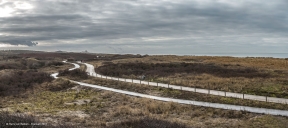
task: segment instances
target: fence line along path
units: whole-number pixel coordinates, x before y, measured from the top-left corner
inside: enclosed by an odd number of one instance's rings
[[[178,99],[162,97],[155,96],[144,94],[133,92],[127,91],[111,88],[101,86],[90,84],[85,83],[71,80],[69,81],[74,82],[80,85],[93,88],[115,92],[123,94],[126,94],[131,96],[135,96],[139,97],[152,99],[162,101],[168,102],[172,102],[184,104],[188,104],[197,106],[201,106],[215,108],[230,110],[245,111],[256,113],[265,114],[277,115],[284,116],[288,117],[288,111],[284,110],[270,109],[261,108],[242,106],[225,104],[213,103],[197,101],[187,100]],[[69,70],[72,70],[80,67],[80,66],[74,63],[71,63],[75,65],[75,68]],[[57,78],[57,73],[55,73],[50,76],[53,76],[55,78]]]
[[[180,90],[182,90],[194,92],[208,94],[220,96],[222,96],[236,98],[246,99],[259,101],[263,101],[275,103],[279,103],[286,104],[288,103],[288,99],[282,98],[269,97],[265,96],[252,95],[239,93],[227,92],[214,90],[202,89],[197,88],[180,86],[176,85],[172,85],[168,84],[160,83],[145,81],[134,79],[129,79],[119,78],[101,75],[102,74],[97,74],[94,69],[94,66],[90,64],[86,63],[81,63],[84,64],[87,66],[86,71],[91,76],[115,80],[126,82],[135,83],[153,86],[157,86],[166,88],[170,88]]]

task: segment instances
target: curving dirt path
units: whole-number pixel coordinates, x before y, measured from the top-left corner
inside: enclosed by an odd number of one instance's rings
[[[119,93],[125,94],[138,97],[148,98],[161,101],[181,103],[182,104],[188,104],[192,105],[208,107],[224,109],[232,110],[245,111],[256,113],[265,114],[278,115],[283,116],[287,116],[288,118],[288,111],[283,110],[271,109],[260,108],[243,106],[233,105],[225,104],[213,103],[197,101],[189,100],[185,100],[170,98],[161,97],[149,95],[133,92],[127,91],[111,88],[95,85],[85,83],[71,80],[69,80],[76,83],[80,85],[90,87],[104,90],[111,91]],[[95,69],[88,68],[89,66],[92,67],[92,65],[86,64],[87,68],[87,70],[91,75],[96,76],[98,76],[97,75],[94,70]],[[75,68],[69,69],[71,70],[81,67],[77,64],[73,63],[70,63],[75,65]],[[57,73],[55,73],[50,76],[53,76],[55,78],[59,78],[57,77]],[[113,78],[109,77],[112,79],[117,79],[118,81],[118,78]]]

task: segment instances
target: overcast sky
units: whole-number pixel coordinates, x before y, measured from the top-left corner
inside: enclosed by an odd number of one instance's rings
[[[69,51],[82,51],[86,50],[90,52],[105,53],[166,54],[220,53],[287,53],[288,49],[288,0],[282,0],[265,1],[261,0],[0,0],[0,49],[24,49],[54,51],[58,50]]]

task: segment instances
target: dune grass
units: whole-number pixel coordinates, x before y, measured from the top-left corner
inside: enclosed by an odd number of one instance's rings
[[[170,84],[208,89],[241,93],[283,98],[288,98],[288,83],[287,79],[288,75],[288,60],[271,58],[236,58],[232,57],[186,56],[149,56],[141,59],[136,58],[130,59],[115,60],[110,62],[111,63],[95,61],[89,62],[96,66],[95,70],[100,74],[118,77],[127,78],[139,79],[139,76],[146,75],[146,80]]]
[[[237,127],[253,127],[257,128],[262,127],[284,128],[288,126],[288,117],[266,115],[250,113],[242,111],[235,111],[201,107],[189,105],[179,104],[171,102],[164,102],[143,98],[139,98],[96,89],[79,86],[64,79],[58,79],[48,82],[38,83],[33,89],[29,89],[17,96],[11,95],[0,97],[0,110],[6,110],[10,113],[0,113],[0,127],[6,127],[2,123],[13,122],[27,122],[46,123],[47,125],[40,127],[100,127],[136,127],[140,126],[157,127],[161,126],[166,127],[222,127],[226,128]],[[180,91],[161,88],[152,88],[141,85],[122,84],[114,81],[96,80],[94,81],[89,78],[84,81],[90,81],[109,86],[118,85],[114,87],[137,91],[149,94],[153,94],[162,96],[177,97],[186,96],[198,98],[202,101],[201,96],[207,99],[211,98],[203,95],[191,94]],[[101,58],[96,61],[103,62],[112,62],[121,61],[125,62],[132,61],[151,60],[154,62],[166,62],[170,61],[177,62],[183,61],[181,57],[169,56],[161,57],[150,56],[132,59],[127,56],[114,56],[114,59]],[[45,71],[62,69],[70,66],[65,64],[62,66],[56,66],[54,65],[35,68],[39,71]],[[38,56],[33,54],[34,57],[44,57],[53,60],[53,54],[42,54]],[[233,103],[238,99],[226,99]],[[267,88],[267,90],[277,90],[277,88]],[[37,63],[40,60],[29,60]],[[89,55],[87,58],[94,57]],[[81,57],[80,53],[77,57]],[[203,62],[207,60],[200,60]],[[169,78],[170,76],[164,77]],[[106,84],[111,82],[111,84]]]

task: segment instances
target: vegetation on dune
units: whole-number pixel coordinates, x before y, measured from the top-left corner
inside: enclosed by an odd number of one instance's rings
[[[117,126],[122,127],[137,127],[141,125],[152,127],[157,127],[160,123],[167,127],[171,126],[188,127],[256,127],[264,126],[267,127],[282,127],[287,125],[287,118],[274,116],[269,116],[241,111],[235,111],[218,109],[179,104],[171,102],[163,102],[142,98],[132,97],[107,91],[103,91],[91,88],[80,87],[79,92],[73,89],[56,92],[44,91],[40,92],[34,96],[30,95],[28,99],[15,99],[14,103],[11,107],[19,110],[19,112],[32,112],[39,113],[38,118],[43,118],[40,113],[45,113],[44,118],[51,118],[57,120],[58,123],[69,124],[76,127],[78,126],[83,127],[104,127],[113,128]],[[19,104],[17,100],[35,104],[33,108],[28,104]],[[56,123],[46,122],[48,125]],[[81,114],[77,114],[80,112],[84,112]]]
[[[118,126],[125,127],[127,126],[132,127],[137,127],[148,121],[152,124],[145,124],[152,127],[162,123],[164,126],[197,127],[248,127],[253,124],[254,127],[258,127],[264,124],[268,126],[268,123],[264,122],[269,120],[269,126],[285,126],[287,119],[284,117],[269,116],[267,117],[260,114],[255,114],[242,111],[235,111],[201,107],[179,104],[171,102],[162,102],[143,98],[131,97],[126,95],[84,87],[78,86],[69,89],[70,84],[74,84],[60,78],[49,83],[40,90],[33,94],[29,94],[27,98],[14,98],[12,103],[8,101],[2,102],[4,106],[8,105],[11,109],[20,113],[31,112],[37,114],[37,117],[42,119],[44,118],[57,120],[58,123],[69,124],[76,127],[78,126],[85,127],[114,127]],[[68,87],[66,88],[59,88],[55,91],[50,90],[51,85],[53,87]],[[55,124],[54,122],[45,121],[48,125]],[[126,83],[125,85],[132,88],[134,87]],[[142,90],[139,88],[135,88],[135,90]],[[102,84],[106,83],[104,79]],[[174,90],[165,90],[169,92]]]
[[[6,94],[0,98],[0,110],[8,111],[10,112],[0,112],[0,127],[9,127],[2,123],[42,123],[47,124],[39,127],[105,127],[111,128],[118,127],[187,127],[253,127],[279,127],[283,128],[288,126],[286,117],[257,114],[243,111],[236,111],[202,107],[197,106],[158,101],[144,98],[134,97],[116,93],[80,86],[63,78],[52,80],[49,74],[42,72],[55,72],[62,69],[62,75],[66,78],[80,80],[105,86],[154,95],[186,99],[199,100],[210,102],[220,102],[232,104],[251,104],[257,106],[276,108],[283,109],[277,104],[273,104],[230,98],[224,98],[177,90],[153,87],[143,85],[113,81],[95,78],[90,79],[83,70],[86,67],[82,66],[80,70],[70,71],[64,69],[72,67],[61,62],[63,59],[72,58],[71,60],[91,60],[95,65],[104,62],[104,66],[120,62],[124,63],[131,62],[147,62],[155,63],[147,66],[155,66],[158,63],[165,63],[163,67],[157,67],[159,72],[165,72],[162,76],[152,71],[151,67],[144,70],[147,80],[177,84],[189,86],[202,85],[201,88],[207,88],[212,86],[219,89],[227,85],[231,86],[228,89],[235,91],[244,90],[246,91],[253,90],[249,93],[255,93],[256,89],[274,92],[286,91],[285,84],[285,64],[280,60],[268,58],[264,60],[247,58],[241,59],[225,57],[219,58],[215,57],[157,56],[88,54],[84,53],[46,53],[42,52],[36,53],[31,52],[28,54],[21,52],[16,54],[0,56],[0,65],[4,65],[0,72],[0,94]],[[182,66],[185,66],[184,62],[189,63],[203,63],[197,65],[205,67],[204,68],[187,72],[183,70],[180,72],[173,71]],[[129,74],[121,76],[127,78],[136,78],[138,75]],[[232,77],[220,74],[230,73],[234,72],[239,73]],[[130,73],[134,73],[133,65],[130,67],[125,66]],[[251,77],[244,73],[258,74],[258,77]],[[146,70],[155,76],[150,76],[145,73]],[[214,73],[208,72],[214,68],[217,69]],[[171,71],[168,70],[171,62]],[[21,83],[30,83],[29,86]],[[188,64],[187,68],[194,65]],[[253,86],[250,85],[252,80]]]
[[[16,60],[11,60],[7,62],[3,61],[5,62],[0,62],[0,70],[7,69],[15,69],[22,70],[33,69],[37,69],[46,67],[57,66],[61,66],[65,64],[63,62],[55,61],[48,61],[40,60],[42,61],[30,59],[14,59]]]
[[[173,123],[168,121],[152,118],[151,118],[145,117],[147,118],[139,119],[135,120],[123,121],[119,123],[116,123],[111,126],[106,127],[108,128],[189,128],[189,127],[182,124],[181,124],[174,122]]]
[[[27,69],[27,67],[21,64],[17,63],[6,63],[4,64],[0,64],[0,70],[7,69],[23,69],[21,70],[26,69]]]
[[[60,70],[59,72],[59,76],[67,76],[71,77],[75,79],[76,77],[77,81],[79,79],[87,79],[88,78],[88,74],[84,71],[80,69],[76,69],[71,71],[67,69],[63,70]]]
[[[247,100],[243,99],[226,97],[218,96],[211,95],[185,91],[177,90],[169,88],[157,87],[145,85],[129,83],[113,80],[109,80],[98,78],[94,78],[90,77],[90,79],[82,80],[83,82],[98,85],[124,90],[146,94],[168,97],[180,99],[192,100],[208,102],[219,103],[237,105],[247,106],[263,108],[280,109],[284,110],[288,110],[288,105],[286,104],[274,103],[259,101],[251,100]]]
[[[76,84],[72,82],[68,81],[70,80],[65,80],[61,78],[59,78],[53,81],[53,82],[46,85],[44,85],[44,88],[52,92],[54,92],[66,90],[71,88],[75,86],[76,86]]]
[[[7,112],[0,112],[0,127],[14,128],[18,127],[23,128],[32,126],[31,125],[31,123],[37,123],[37,122],[39,123],[40,122],[36,120],[32,115],[18,114],[13,114],[15,115],[10,114]],[[40,127],[39,125],[38,127]]]
[[[29,89],[31,89],[35,86],[44,82],[50,82],[54,79],[48,74],[43,72],[25,71],[16,71],[18,72],[13,72],[10,74],[4,75],[0,77],[0,96],[6,96],[13,95],[17,95],[22,93]]]
[[[29,53],[19,54],[20,57],[32,57],[37,59],[38,60],[48,60],[63,59],[74,58],[76,60],[84,60],[91,59],[95,58],[95,55],[91,54],[81,53],[60,53],[52,52],[50,53],[45,52],[41,53]]]
[[[141,59],[143,60],[135,59],[128,59],[109,62],[104,62],[95,64],[100,66],[95,68],[96,72],[105,75],[125,78],[140,79],[140,75],[145,75],[147,80],[155,82],[159,82],[169,84],[200,88],[224,91],[266,96],[284,98],[288,98],[288,84],[287,80],[288,74],[288,61],[283,59],[265,58],[244,58],[222,57],[212,57],[182,56],[151,56]]]
[[[88,61],[91,60],[113,60],[117,59],[134,58],[140,58],[144,56],[139,55],[135,55],[129,54],[123,55],[105,54],[86,53],[61,53],[53,52],[49,53],[44,52],[40,53],[22,53],[17,56],[24,57],[32,57],[37,59],[38,60],[48,60],[63,59],[80,60]]]
[[[227,78],[234,77],[238,77],[253,78],[260,77],[262,78],[271,77],[271,75],[267,73],[258,71],[258,70],[251,68],[246,67],[228,68],[224,66],[217,66],[219,65],[208,63],[210,64],[198,63],[155,63],[157,64],[151,63],[118,63],[116,64],[108,64],[95,69],[97,70],[96,71],[104,75],[115,76],[130,75],[132,74],[137,76],[138,75],[142,75],[144,74],[150,76],[159,76],[159,77],[171,75],[179,73],[190,73],[195,75],[207,73],[205,74],[211,74],[215,76]]]
[[[16,113],[2,112],[0,110],[0,127],[7,128],[74,128],[76,126],[66,125],[58,124],[54,124],[54,125],[39,121],[36,116],[31,115]]]
[[[255,68],[266,69],[279,70],[288,69],[288,58],[284,59],[275,58],[267,57],[247,57],[243,58],[233,57],[220,57],[202,56],[195,56],[193,57],[185,57],[182,59],[190,59],[199,60],[202,62],[209,63],[213,63],[229,65],[239,65],[247,67],[251,67]]]

